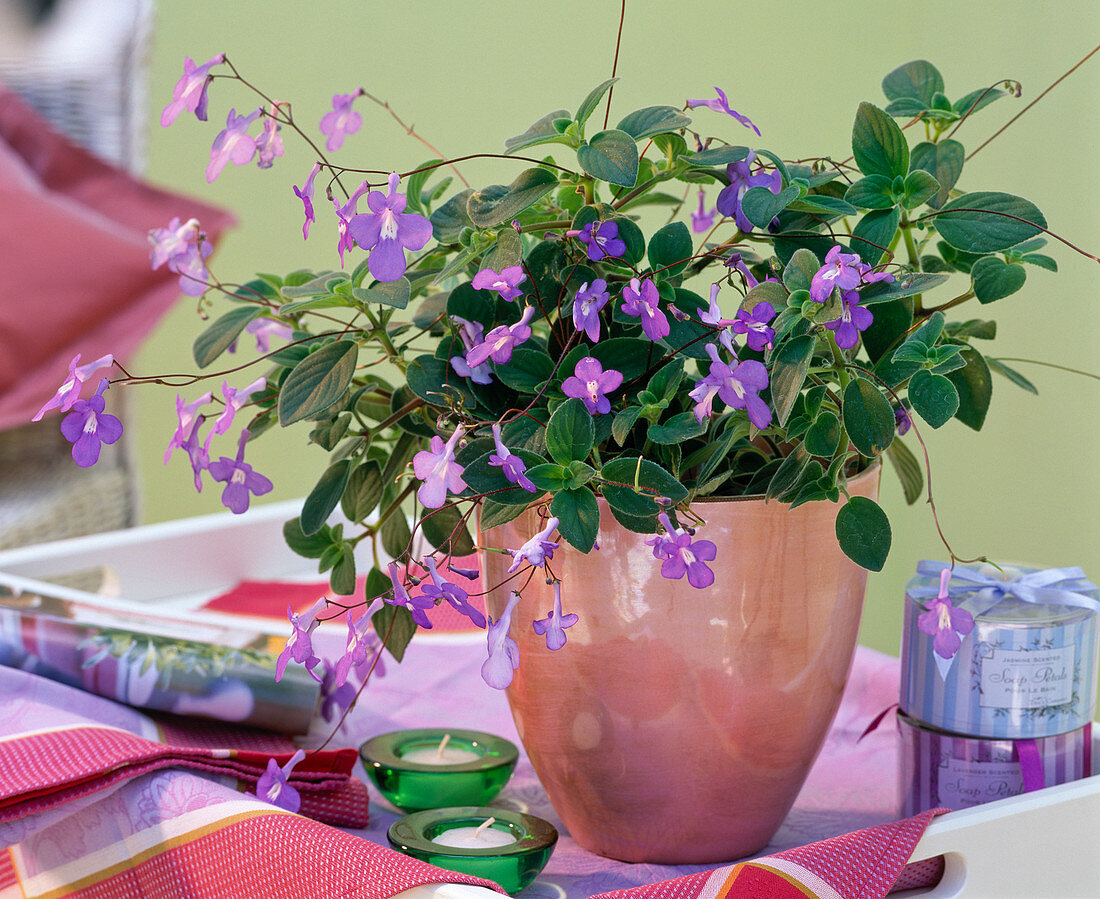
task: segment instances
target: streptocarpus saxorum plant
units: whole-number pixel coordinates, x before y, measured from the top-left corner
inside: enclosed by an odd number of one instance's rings
[[[919,421],[937,429],[953,418],[980,430],[990,402],[992,372],[1033,390],[1023,377],[979,348],[997,332],[993,321],[947,317],[969,299],[987,305],[1020,289],[1029,265],[1057,269],[1041,251],[1047,221],[1030,201],[1006,192],[963,190],[965,151],[954,130],[1007,91],[989,86],[949,101],[940,73],[929,62],[912,61],[885,76],[885,108],[862,102],[854,119],[850,158],[790,162],[757,144],[758,129],[716,88],[717,97],[642,108],[599,130],[590,119],[616,79],[598,85],[575,110],[551,111],[510,141],[499,156],[503,183],[458,189],[449,174],[461,160],[436,159],[401,171],[352,169],[329,159],[359,131],[361,90],[336,95],[320,122],[324,152],[294,118],[290,105],[259,93],[222,54],[198,67],[189,60],[161,124],[189,110],[205,121],[211,83],[235,81],[264,101],[244,116],[232,109],[212,148],[207,178],[216,179],[229,162],[270,167],[283,152],[281,130],[292,130],[312,147],[317,161],[292,194],[300,199],[307,239],[322,208],[335,223],[337,269],[261,275],[243,286],[225,286],[207,270],[208,247],[198,222],[175,220],[151,233],[153,263],[178,270],[185,293],[229,303],[194,343],[195,362],[204,369],[252,335],[264,377],[239,390],[224,382],[219,416],[202,437],[215,397],[178,398],[179,426],[168,448],[185,450],[199,487],[205,473],[224,483],[223,503],[239,512],[271,485],[244,461],[247,444],[273,426],[304,422],[330,462],[284,534],[293,550],[320,563],[337,595],[355,592],[355,546],[367,540],[375,552],[364,595],[372,616],[348,616],[348,652],[338,664],[320,667],[309,640],[315,626],[357,604],[323,603],[291,619],[294,632],[278,664],[304,663],[335,697],[353,669],[367,677],[384,645],[399,659],[416,627],[431,627],[431,609],[446,602],[488,630],[487,683],[506,687],[520,659],[508,632],[515,595],[499,621],[485,622],[459,581],[471,576],[456,560],[474,551],[470,522],[477,509],[483,532],[537,506],[545,526],[512,554],[513,592],[533,575],[556,580],[551,562],[561,542],[593,552],[606,517],[648,537],[662,574],[706,589],[718,549],[690,504],[697,497],[755,495],[794,507],[809,502],[840,502],[836,531],[842,550],[863,567],[880,570],[890,547],[890,524],[876,502],[847,494],[846,481],[885,455],[894,465],[911,503],[923,492],[922,465],[899,438]],[[74,409],[65,420],[80,465],[117,434],[102,408],[102,392],[75,408],[81,385],[104,360],[80,368],[76,359],[67,382],[45,408]],[[563,646],[576,616],[561,608],[559,592],[553,610],[533,624],[552,650]],[[212,459],[211,437],[227,433],[244,409],[250,416],[233,455]],[[330,521],[338,507],[355,530]],[[562,147],[561,158],[525,155]]]

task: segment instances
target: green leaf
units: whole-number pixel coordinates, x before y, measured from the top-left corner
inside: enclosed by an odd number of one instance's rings
[[[623,216],[612,216],[609,220],[615,222],[618,227],[618,236],[627,245],[622,258],[624,262],[632,266],[640,262],[645,252],[645,238],[641,230],[635,222]]]
[[[768,484],[765,495],[766,499],[774,499],[789,491],[797,485],[810,461],[809,455],[805,446],[799,443],[794,449],[781,463],[772,476]]]
[[[509,222],[559,185],[556,175],[544,168],[525,169],[510,185],[491,185],[470,195],[467,200],[467,213],[472,223],[479,228],[487,228],[502,222]]]
[[[693,251],[693,243],[687,227],[683,222],[671,222],[659,229],[650,239],[648,247],[648,257],[651,267],[655,270],[664,269],[661,278],[666,279],[682,272],[691,258]]]
[[[845,191],[844,197],[846,201],[854,206],[871,209],[889,209],[896,205],[892,189],[893,179],[885,175],[868,175],[854,183]]]
[[[1021,264],[1006,264],[1001,258],[994,256],[986,256],[977,260],[971,267],[971,276],[973,280],[973,289],[980,303],[987,304],[1008,296],[1018,291],[1026,281],[1026,272]]]
[[[805,248],[798,248],[793,254],[784,269],[782,277],[783,283],[790,291],[803,290],[809,291],[814,274],[821,268],[821,262],[813,252]],[[765,300],[769,301],[773,307],[779,309],[786,304],[786,296],[782,289],[774,293],[775,283],[766,281],[759,284],[749,292],[753,303]],[[768,292],[768,296],[764,296],[762,291],[758,300],[753,292],[763,288]],[[743,310],[750,301],[750,296],[745,297],[746,302],[742,304]],[[773,288],[766,288],[768,284],[773,284]]]
[[[280,306],[277,311],[280,316],[287,316],[315,309],[336,308],[348,308],[354,305],[351,299],[346,296],[333,294],[325,296],[318,296],[286,303]]]
[[[882,88],[885,95],[890,101],[905,98],[919,100],[925,108],[931,108],[936,93],[944,93],[944,80],[935,66],[924,60],[914,60],[896,68],[883,79]]]
[[[907,174],[904,183],[904,198],[901,204],[907,209],[914,209],[925,203],[935,196],[940,189],[939,183],[932,175],[925,171],[918,169]]]
[[[749,147],[739,146],[723,146],[688,154],[683,158],[692,166],[700,167],[723,166],[746,159],[751,151]]]
[[[805,448],[811,455],[821,457],[831,457],[838,447],[841,434],[840,420],[835,413],[826,410],[819,415],[807,431],[804,440]]]
[[[624,117],[617,125],[617,129],[630,135],[636,142],[662,133],[678,131],[691,125],[691,118],[681,110],[668,105],[658,105],[637,110]]]
[[[890,403],[869,380],[857,377],[850,381],[843,394],[843,420],[851,442],[862,455],[869,457],[877,456],[890,445],[895,435],[895,418]]]
[[[317,414],[331,406],[341,397],[352,380],[358,355],[357,343],[349,340],[341,340],[329,344],[312,353],[295,366],[288,374],[281,387],[278,403],[279,422],[284,427]]]
[[[865,214],[855,227],[850,241],[853,248],[865,263],[873,266],[878,264],[887,252],[900,223],[900,210],[896,207],[889,210],[874,210]]]
[[[784,188],[778,195],[772,193],[769,188],[761,186],[749,188],[742,197],[741,202],[742,213],[758,228],[766,229],[772,220],[776,216],[792,202],[799,197],[799,188],[793,185]]]
[[[433,227],[433,238],[443,245],[457,243],[464,228],[472,227],[472,223],[467,212],[467,200],[475,192],[471,189],[466,189],[450,198],[430,215],[429,219]]]
[[[853,153],[859,169],[866,175],[883,175],[892,178],[906,175],[909,170],[909,149],[903,133],[890,116],[870,103],[864,102],[859,105],[853,129],[852,142]]]
[[[332,294],[336,285],[350,282],[350,277],[344,272],[325,271],[302,284],[289,285],[281,287],[279,292],[284,298],[289,300],[307,297],[317,297],[328,296]]]
[[[407,518],[404,512],[399,509],[388,517],[381,527],[379,533],[383,549],[391,558],[398,559],[408,551],[412,541],[412,536]]]
[[[376,282],[369,289],[353,288],[352,295],[363,305],[380,304],[399,309],[406,309],[410,298],[411,288],[409,280],[405,277],[401,277],[395,282]]]
[[[560,405],[551,416],[546,429],[546,441],[547,451],[556,462],[566,465],[575,460],[582,461],[587,458],[594,444],[594,424],[591,416],[580,399],[570,398]]]
[[[541,491],[559,491],[572,477],[570,470],[566,466],[555,463],[544,463],[530,467],[526,472],[528,478]]]
[[[588,552],[593,548],[598,534],[600,515],[596,498],[590,490],[583,487],[561,491],[554,496],[550,504],[550,513],[559,519],[558,529],[562,536],[572,545],[583,552]]]
[[[972,253],[987,253],[1007,249],[1039,233],[1047,224],[1046,219],[1035,205],[1020,197],[1000,192],[980,191],[962,195],[945,204],[933,220],[936,229],[948,244],[962,251]]]
[[[697,421],[693,413],[688,410],[671,417],[663,423],[650,425],[647,434],[648,439],[655,443],[664,445],[679,444],[690,438],[703,434],[706,430],[706,426]]]
[[[434,406],[445,406],[448,402],[463,399],[470,405],[474,405],[474,398],[465,381],[452,371],[448,362],[438,359],[430,355],[422,355],[412,361],[407,367],[406,376],[408,387],[418,396]]]
[[[335,594],[343,596],[350,596],[355,593],[356,581],[356,569],[353,548],[349,543],[345,542],[340,546],[339,557],[332,568],[329,580],[331,589]]]
[[[263,315],[264,307],[250,305],[233,309],[218,318],[195,339],[193,346],[193,356],[198,367],[203,368],[212,362],[234,342],[249,323]]]
[[[598,475],[605,481],[601,489],[610,506],[636,518],[654,517],[660,510],[655,501],[656,497],[666,497],[676,504],[687,497],[687,490],[666,470],[656,463],[639,457],[621,457],[605,464]]]
[[[348,483],[351,471],[351,460],[343,460],[328,467],[305,500],[301,511],[300,524],[303,533],[308,536],[317,533],[324,525],[328,517],[336,507],[340,500]]]
[[[1003,96],[1007,95],[1005,91],[998,89],[980,88],[965,95],[952,105],[953,110],[960,115],[967,115],[983,108]]]
[[[922,370],[915,373],[908,384],[908,397],[915,411],[934,428],[939,428],[954,416],[959,407],[959,394],[950,380],[944,376]]]
[[[787,209],[791,211],[810,213],[815,215],[831,217],[854,215],[858,210],[847,201],[839,198],[823,194],[808,194],[788,204]]]
[[[330,452],[336,447],[347,431],[351,420],[351,412],[344,412],[328,422],[321,424],[310,432],[309,439],[326,451]],[[256,436],[250,427],[250,440]]]
[[[523,393],[535,393],[538,387],[553,374],[553,361],[544,351],[522,346],[514,349],[509,363],[497,367],[495,371],[499,380],[509,387]]]
[[[894,300],[923,293],[950,280],[950,276],[946,274],[934,274],[923,272],[916,272],[901,275],[892,282],[876,282],[860,292],[861,304],[865,306]],[[880,313],[876,309],[875,316]]]
[[[986,360],[976,349],[968,348],[962,351],[962,357],[965,361],[965,366],[946,375],[954,386],[959,396],[959,407],[955,415],[961,422],[974,430],[981,430],[990,404],[992,391],[992,380],[989,365]]]
[[[324,527],[312,534],[306,535],[302,530],[300,519],[296,517],[284,523],[283,528],[283,536],[289,548],[298,555],[313,559],[319,559],[332,543],[331,528]]]
[[[642,406],[629,406],[615,415],[612,428],[612,433],[617,443],[621,446],[625,443],[626,439],[634,425],[637,421],[642,411]]]
[[[479,517],[479,526],[482,532],[515,519],[525,510],[526,506],[521,504],[507,504],[498,502],[490,497],[486,497],[481,500],[481,509]]]
[[[851,497],[839,511],[836,519],[835,530],[839,545],[844,553],[861,567],[873,571],[880,571],[884,565],[889,552],[892,537],[889,521],[885,513],[874,501],[864,497]]]
[[[497,236],[497,241],[493,248],[483,255],[480,268],[488,268],[500,273],[506,267],[520,265],[522,261],[522,241],[520,235],[509,225],[501,228]]]
[[[380,609],[371,616],[372,626],[386,648],[396,661],[401,662],[407,647],[416,631],[417,627],[408,608],[404,606],[383,603]]]
[[[924,483],[922,470],[919,462],[908,447],[901,439],[893,441],[886,451],[886,455],[890,460],[901,483],[906,503],[912,505],[922,495]]]
[[[950,191],[956,184],[963,168],[965,157],[965,151],[962,144],[952,139],[947,139],[935,143],[922,141],[912,149],[910,164],[912,171],[922,170],[933,176],[939,185],[939,190],[928,202],[933,208],[940,208],[947,200]]]
[[[459,557],[468,555],[474,552],[475,548],[467,528],[462,519],[462,513],[455,504],[451,503],[421,515],[421,529],[425,537],[434,548]]]
[[[583,126],[597,106],[602,98],[611,87],[615,83],[619,80],[616,76],[605,81],[592,90],[581,103],[574,118],[579,126]]]
[[[637,179],[639,163],[638,151],[634,138],[624,131],[612,129],[597,133],[588,142],[577,149],[578,162],[587,173],[600,180],[626,187],[633,187]]]
[[[1024,376],[999,360],[991,357],[985,359],[990,370],[1004,376],[1017,386],[1033,394],[1037,395],[1038,391],[1034,384]]]
[[[506,154],[526,147],[548,142],[569,143],[569,139],[556,129],[553,122],[562,119],[569,120],[570,114],[568,110],[560,109],[547,114],[536,121],[523,133],[505,140]]]
[[[382,497],[383,487],[381,465],[375,460],[371,459],[356,467],[351,473],[341,499],[342,510],[347,518],[354,522],[363,521],[378,505]]]
[[[1020,262],[1032,264],[1053,272],[1058,272],[1057,262],[1051,257],[1043,254],[1033,253],[1028,253],[1020,258]]]
[[[805,381],[813,354],[816,339],[811,335],[804,335],[785,342],[774,357],[770,384],[774,406],[776,410],[778,424],[782,426],[786,424],[789,415]]]

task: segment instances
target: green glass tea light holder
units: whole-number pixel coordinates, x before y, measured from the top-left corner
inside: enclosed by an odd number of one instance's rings
[[[529,885],[542,870],[551,856],[558,837],[556,829],[544,819],[507,809],[468,806],[421,811],[407,816],[392,824],[387,834],[390,845],[398,851],[441,868],[494,881],[510,894],[515,894]]]
[[[483,806],[497,796],[512,774],[518,759],[518,747],[506,739],[477,731],[435,728],[397,731],[378,736],[361,745],[360,754],[366,771],[384,797],[402,811],[410,812],[452,806]]]

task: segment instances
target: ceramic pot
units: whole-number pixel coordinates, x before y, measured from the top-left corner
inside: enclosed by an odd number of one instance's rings
[[[678,864],[724,862],[751,854],[767,844],[787,814],[821,746],[840,702],[857,639],[867,574],[839,551],[833,527],[840,504],[814,502],[793,509],[758,497],[700,501],[692,509],[707,522],[698,535],[717,544],[714,585],[703,590],[663,577],[644,536],[623,529],[602,506],[598,550],[585,555],[562,542],[551,563],[562,584],[563,611],[581,616],[561,650],[551,652],[530,625],[553,607],[553,593],[538,574],[525,586],[512,620],[511,635],[519,644],[521,662],[507,695],[519,734],[537,774],[569,833],[586,849],[623,861]],[[481,545],[516,549],[540,528],[537,512],[531,508],[516,519],[485,532]],[[485,583],[501,584],[511,557],[498,553],[480,553]],[[877,465],[848,483],[850,494],[876,498],[880,470]],[[487,607],[495,620],[502,612],[515,580],[489,594]]]

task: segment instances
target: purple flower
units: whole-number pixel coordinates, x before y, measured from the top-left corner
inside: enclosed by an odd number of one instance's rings
[[[72,457],[79,467],[92,467],[99,459],[102,444],[113,444],[121,437],[123,429],[122,423],[116,416],[105,413],[105,401],[102,395],[109,385],[108,379],[102,379],[95,393],[88,400],[78,399],[72,404],[71,410],[61,422],[60,429],[65,439],[72,443]]]
[[[663,559],[661,570],[662,576],[669,579],[681,579],[686,573],[689,584],[699,590],[714,583],[714,573],[705,563],[716,558],[716,547],[713,542],[706,540],[692,540],[691,536],[683,529],[674,528],[666,512],[661,512],[659,518],[667,533],[649,539],[645,542],[652,546],[655,558]]]
[[[270,341],[273,336],[282,339],[290,339],[293,335],[293,329],[288,325],[269,318],[259,318],[248,323],[244,330],[256,338],[256,351],[266,355],[270,350]]]
[[[867,309],[859,305],[860,296],[856,290],[844,290],[841,294],[843,309],[841,317],[824,325],[834,332],[837,346],[842,349],[850,349],[856,346],[859,339],[859,334],[873,323],[873,314]]]
[[[730,270],[739,272],[743,278],[747,289],[751,289],[760,283],[752,274],[747,267],[738,252],[733,252],[727,258],[724,263]],[[768,278],[769,281],[775,281],[775,278]]]
[[[586,246],[588,258],[593,261],[598,261],[606,257],[620,257],[625,253],[626,245],[624,241],[618,237],[618,224],[612,221],[592,222],[585,225],[582,231],[568,230],[565,235],[578,237]]]
[[[576,330],[585,332],[591,342],[597,343],[599,339],[601,319],[599,314],[610,298],[605,279],[600,278],[592,280],[590,288],[588,282],[584,283],[575,295],[573,310],[573,320]]]
[[[179,448],[183,449],[187,455],[193,471],[195,489],[201,493],[202,489],[202,472],[209,469],[209,452],[206,442],[199,443],[200,431],[206,419],[205,415],[198,415],[192,423],[185,439],[179,444]]]
[[[206,181],[213,183],[230,160],[237,166],[247,165],[257,152],[257,139],[247,134],[248,128],[263,111],[258,107],[246,116],[237,116],[235,109],[231,109],[227,117],[226,128],[219,133],[212,145],[211,158],[206,170]]]
[[[557,527],[560,519],[552,517],[547,520],[544,529],[533,536],[517,550],[507,550],[513,555],[513,562],[507,573],[513,573],[519,568],[523,561],[527,561],[534,567],[545,566],[546,561],[552,559],[554,550],[558,548],[559,544],[548,539],[550,535]]]
[[[716,283],[711,285],[710,303],[707,311],[700,310],[698,314],[701,321],[716,328],[719,341],[732,355],[736,355],[731,333],[726,329],[736,323],[736,319],[723,318],[718,301],[718,294],[721,286]]]
[[[351,683],[345,682],[335,685],[335,678],[336,667],[332,665],[326,660],[324,664],[324,673],[321,684],[321,716],[327,722],[331,722],[349,708],[356,698],[357,690]]]
[[[176,399],[177,427],[165,451],[164,464],[168,464],[173,448],[183,448],[185,443],[196,429],[197,410],[212,400],[212,394],[207,392],[189,404],[185,403],[182,395],[178,394]]]
[[[514,348],[529,339],[531,335],[529,324],[535,313],[535,306],[526,306],[519,321],[511,325],[504,325],[493,328],[488,334],[483,342],[471,348],[466,355],[466,362],[472,368],[483,364],[490,358],[497,364],[507,363],[510,359]]]
[[[415,623],[422,628],[431,629],[433,625],[425,613],[426,609],[434,608],[435,604],[432,598],[422,594],[414,598],[410,597],[401,580],[396,561],[388,564],[388,572],[394,592],[393,600],[386,596],[385,602],[394,605],[404,606],[409,610]]]
[[[926,611],[917,617],[917,629],[933,638],[933,648],[935,653],[945,659],[953,658],[961,646],[961,638],[971,632],[974,626],[973,615],[966,610],[954,607],[948,595],[947,586],[951,574],[950,569],[945,568],[941,575],[940,595],[928,602]]]
[[[303,187],[293,186],[293,193],[303,201],[305,220],[303,226],[303,237],[307,240],[310,224],[315,221],[315,213],[312,200],[314,195],[314,180],[321,168],[320,162],[315,162]]]
[[[396,193],[400,178],[395,172],[388,179],[389,194],[384,195],[379,191],[371,191],[367,198],[370,213],[355,215],[348,226],[350,233],[360,248],[369,251],[368,264],[371,276],[382,282],[394,282],[403,276],[406,266],[405,249],[420,250],[432,236],[432,223],[424,216],[414,213],[405,213],[406,196]]]
[[[770,423],[772,416],[771,410],[757,394],[768,385],[767,371],[762,363],[752,360],[738,363],[736,358],[729,364],[722,362],[714,343],[709,343],[705,345],[712,360],[708,374],[698,382],[689,395],[696,403],[694,413],[699,422],[710,415],[715,394],[732,409],[745,409],[751,422],[758,428],[763,429]]]
[[[604,371],[600,362],[593,357],[587,356],[578,361],[575,367],[574,374],[563,381],[562,389],[566,396],[581,399],[591,415],[610,413],[610,401],[606,394],[615,390],[623,383],[623,376],[619,371],[612,369]]]
[[[719,193],[716,202],[717,211],[727,217],[733,217],[738,228],[746,234],[753,230],[754,225],[743,213],[741,204],[744,194],[752,187],[760,186],[767,187],[773,194],[778,194],[782,186],[782,179],[777,171],[769,173],[760,171],[752,173],[751,164],[757,155],[751,150],[745,159],[727,165],[727,175],[730,183]]]
[[[163,128],[171,125],[182,111],[194,111],[199,120],[207,121],[207,94],[209,83],[214,79],[208,72],[213,66],[224,63],[226,57],[222,52],[200,66],[196,66],[191,58],[185,58],[183,77],[175,85],[173,99],[163,110],[160,121]]]
[[[369,608],[355,619],[352,609],[347,612],[346,617],[348,632],[344,654],[338,661],[333,672],[332,687],[338,688],[344,685],[353,666],[358,670],[369,664],[374,655],[381,652],[382,646],[370,626]]]
[[[726,113],[734,118],[744,126],[753,130],[759,137],[761,133],[758,128],[745,116],[730,108],[726,93],[719,88],[714,87],[718,97],[707,100],[693,99],[686,100],[688,108],[706,107],[718,112]]]
[[[898,436],[902,436],[908,432],[911,426],[911,420],[907,411],[904,407],[898,407],[894,413]]]
[[[512,453],[504,446],[501,436],[501,428],[499,423],[493,423],[492,430],[497,452],[489,456],[489,464],[495,466],[501,466],[506,479],[511,483],[519,485],[523,489],[530,492],[537,492],[537,488],[526,475],[526,466],[522,458]]]
[[[428,569],[433,583],[422,585],[422,593],[436,603],[445,600],[455,609],[469,618],[476,627],[483,628],[487,625],[484,615],[468,602],[468,593],[460,587],[443,579],[438,573],[435,559],[431,556],[426,556],[423,563]]]
[[[251,495],[261,496],[273,490],[273,483],[266,477],[253,470],[251,465],[243,461],[245,445],[250,435],[249,430],[245,429],[241,432],[236,458],[232,459],[222,456],[219,460],[209,463],[208,470],[213,480],[226,483],[221,498],[222,504],[235,513],[240,514],[248,510]]]
[[[305,613],[295,613],[289,605],[287,611],[288,619],[292,627],[292,632],[276,661],[276,683],[280,680],[289,661],[304,665],[314,679],[319,680],[313,669],[320,661],[313,651],[311,640],[312,633],[321,624],[316,616],[328,606],[324,597],[317,600]]]
[[[214,435],[223,434],[228,432],[237,413],[246,403],[252,395],[266,388],[266,379],[262,377],[247,386],[239,390],[231,386],[223,380],[222,391],[225,402],[225,408],[214,424],[207,436],[206,447],[208,452],[210,441]]]
[[[346,135],[357,133],[361,127],[362,119],[360,114],[352,110],[352,104],[356,99],[364,94],[364,89],[360,88],[350,94],[335,94],[332,99],[333,105],[333,110],[324,114],[320,122],[320,131],[328,136],[325,147],[330,151],[338,150],[344,142]]]
[[[495,689],[504,689],[510,685],[513,679],[514,671],[519,665],[519,646],[509,635],[512,614],[520,599],[520,594],[513,591],[499,620],[495,622],[490,618],[487,630],[488,656],[481,669],[481,676],[486,683]]]
[[[414,456],[413,465],[415,476],[424,482],[418,489],[417,498],[423,507],[433,509],[442,507],[446,501],[448,491],[457,494],[462,492],[467,486],[462,477],[465,468],[455,461],[454,453],[456,445],[463,433],[463,426],[459,425],[446,443],[437,434],[431,438],[430,449],[420,451]]]
[[[670,334],[670,324],[659,304],[660,297],[656,286],[649,278],[640,282],[634,277],[623,290],[620,308],[625,314],[640,317],[643,331],[649,339],[656,341]]]
[[[844,254],[840,245],[836,244],[827,253],[825,263],[811,278],[810,298],[817,302],[826,302],[836,286],[844,290],[855,290],[859,286],[861,278],[860,266],[864,265],[857,254]]]
[[[505,267],[499,274],[492,269],[486,268],[477,272],[472,280],[472,288],[480,290],[490,290],[498,292],[504,300],[513,301],[523,293],[518,287],[526,278],[521,265]]]
[[[283,156],[285,151],[283,140],[279,134],[281,127],[275,117],[277,110],[277,104],[272,104],[271,113],[264,118],[261,134],[255,139],[258,152],[257,166],[262,169],[270,168],[273,164],[275,158]]]
[[[698,209],[692,213],[692,231],[696,233],[704,233],[712,227],[717,210],[716,209],[706,210],[705,199],[705,191],[699,188],[698,195]]]
[[[364,180],[342,205],[336,198],[332,200],[338,223],[338,251],[342,267],[344,263],[344,253],[354,246],[353,236],[350,229],[351,222],[357,215],[357,204],[362,195],[369,190],[369,183]],[[401,254],[402,266],[404,261],[403,251],[399,251]]]
[[[56,408],[61,412],[68,412],[79,398],[84,383],[98,370],[113,365],[113,356],[108,354],[82,366],[77,366],[82,354],[78,353],[69,363],[69,376],[58,389],[53,397],[42,406],[31,421],[39,421],[48,410]]]
[[[745,334],[748,347],[758,352],[771,348],[774,331],[768,324],[775,316],[775,311],[772,305],[764,300],[756,304],[751,311],[742,309],[738,311],[736,319],[731,326],[731,330],[736,334]]]
[[[193,218],[182,224],[177,216],[171,220],[167,228],[153,229],[148,232],[148,240],[152,247],[150,258],[154,270],[167,263],[169,270],[179,273],[181,291],[190,296],[200,296],[207,288],[206,280],[209,275],[203,260],[211,254],[213,248],[206,240],[200,240],[199,222]]]
[[[553,585],[554,595],[554,606],[546,618],[533,620],[532,625],[535,632],[540,635],[545,635],[547,648],[551,650],[561,649],[568,641],[564,630],[579,622],[579,615],[572,613],[563,616],[561,605],[561,581],[555,581]]]
[[[288,779],[293,769],[305,756],[305,750],[298,749],[281,769],[274,758],[269,759],[266,771],[259,778],[256,785],[256,796],[289,812],[297,813],[301,805],[301,799],[298,790],[288,784]]]
[[[474,366],[469,365],[465,356],[455,355],[449,360],[454,371],[462,377],[466,377],[475,383],[484,384],[492,384],[492,373],[488,364],[484,363]],[[459,325],[458,333],[467,353],[475,346],[481,343],[484,338],[484,327],[479,323],[452,315],[452,320]]]

